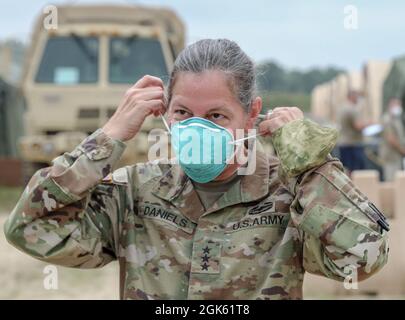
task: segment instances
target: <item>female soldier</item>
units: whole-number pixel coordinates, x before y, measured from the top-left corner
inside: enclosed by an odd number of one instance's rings
[[[370,277],[387,262],[386,222],[384,217],[353,185],[342,169],[341,163],[328,155],[337,137],[329,131],[305,119],[298,108],[278,108],[260,124],[260,132],[271,136],[278,158],[271,157],[258,149],[256,153],[256,170],[250,175],[238,175],[239,162],[229,163],[230,154],[224,149],[226,156],[220,164],[191,167],[181,157],[182,144],[172,128],[185,132],[190,129],[200,138],[207,132],[214,132],[232,143],[235,130],[252,128],[261,110],[262,102],[255,94],[254,64],[235,42],[222,39],[214,40],[206,39],[188,46],[177,58],[169,83],[166,107],[162,80],[146,75],[127,91],[116,112],[103,128],[96,131],[71,152],[56,158],[51,167],[39,170],[32,178],[5,225],[7,240],[19,249],[40,260],[69,267],[90,268],[100,267],[116,259],[120,262],[122,299],[301,299],[304,271],[340,280],[348,276],[361,280]],[[167,112],[172,129],[172,140],[179,158],[179,164],[151,162],[124,167],[109,175],[125,148],[125,143],[136,135],[147,116]]]

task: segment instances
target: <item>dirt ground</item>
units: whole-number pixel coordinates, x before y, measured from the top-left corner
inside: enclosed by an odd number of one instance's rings
[[[0,213],[0,299],[98,299],[118,299],[119,295],[118,270],[118,264],[113,262],[101,269],[83,270],[78,270],[70,268],[57,267],[58,281],[58,289],[45,289],[44,281],[48,274],[44,274],[44,269],[48,264],[36,260],[18,251],[9,244],[6,240],[3,231],[3,225],[7,215]]]

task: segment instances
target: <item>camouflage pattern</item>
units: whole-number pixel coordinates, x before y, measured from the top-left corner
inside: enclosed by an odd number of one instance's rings
[[[283,172],[278,159],[267,155],[258,148],[256,170],[252,175],[243,176],[208,210],[204,209],[190,180],[176,164],[158,162],[134,164],[111,172],[125,147],[123,143],[109,138],[101,130],[97,130],[72,152],[56,158],[51,167],[40,170],[34,175],[5,225],[5,234],[11,244],[32,256],[49,263],[78,268],[97,268],[115,260],[119,261],[121,272],[121,299],[301,299],[303,280],[305,271],[341,281],[356,268],[359,280],[368,278],[386,263],[388,250],[387,235],[374,220],[368,200],[352,183],[344,173],[341,162],[328,156],[317,166],[299,164],[303,168],[312,167],[294,178]],[[299,136],[305,145],[299,146],[301,151],[311,147],[312,152],[320,154],[310,139]],[[309,122],[302,134],[311,133]],[[284,140],[282,129],[275,139]],[[283,152],[282,145],[275,140],[279,152]],[[301,119],[292,125],[303,125]],[[298,147],[298,139],[294,139],[294,145]]]
[[[307,119],[302,120],[295,120],[282,127],[282,130],[277,130],[274,134],[275,138],[273,144],[283,170],[287,175],[292,177],[322,164],[327,156],[333,149],[337,140],[338,134],[336,129],[321,126]]]

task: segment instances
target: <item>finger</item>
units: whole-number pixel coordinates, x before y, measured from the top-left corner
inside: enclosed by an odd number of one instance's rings
[[[155,117],[161,116],[162,115],[163,116],[166,110],[165,105],[163,102],[159,107],[152,107],[153,110],[152,113]]]
[[[140,101],[144,101],[156,99],[161,99],[163,100],[164,93],[161,89],[160,91],[148,91],[138,92],[138,93],[133,95],[131,99],[132,100]]]
[[[292,115],[293,118],[302,117],[303,115],[302,110],[295,106],[289,107],[287,107],[282,106],[274,109],[274,113],[276,114],[278,113],[287,112],[287,113]]]
[[[164,115],[166,110],[165,105],[163,102],[162,105],[159,107],[155,109],[155,107],[153,113],[155,117],[163,116]]]
[[[273,109],[269,109],[266,113],[265,116],[265,120],[268,120],[273,113],[275,111]]]
[[[285,112],[277,112],[279,113],[274,113],[269,116],[268,120],[273,120],[278,119],[284,121],[286,121],[286,123],[289,119],[289,114]]]
[[[289,121],[291,121],[303,118],[303,114],[301,110],[299,108],[295,107],[289,107],[280,112],[281,115],[281,113],[283,114],[287,117]]]
[[[272,113],[273,114],[278,114],[282,113],[289,112],[289,108],[287,107],[278,107],[274,109]]]
[[[153,99],[155,100],[150,100],[141,102],[137,108],[135,108],[134,107],[134,112],[137,112],[137,109],[141,110],[145,116],[149,115],[156,111],[158,111],[163,107],[164,107],[163,101],[160,99]]]
[[[163,88],[164,86],[163,82],[160,78],[148,75],[146,75],[137,81],[133,87],[139,88],[143,88],[153,86],[157,86]]]
[[[285,121],[281,118],[274,118],[276,119],[266,120],[259,124],[259,133],[263,134],[264,135],[270,135],[272,134],[285,124]]]
[[[267,114],[268,117],[270,117],[281,114],[285,111],[277,110],[278,111],[274,110],[272,112]]]
[[[283,110],[293,108],[290,106],[280,106],[278,107],[274,108],[276,109]]]
[[[160,112],[163,116],[166,112],[167,110],[167,107],[166,100],[163,100],[163,105],[161,107]]]
[[[158,91],[160,91],[165,92],[163,91],[165,90],[158,86],[149,86],[151,87],[140,88],[132,87],[127,90],[125,94],[127,96],[131,96],[141,92]]]
[[[287,109],[289,109],[289,107],[283,106],[279,106],[281,107],[277,107],[273,109],[273,113],[277,113],[283,111]]]
[[[164,93],[161,89],[160,91],[140,91],[137,93],[131,96],[127,96],[124,101],[123,106],[120,107],[120,112],[126,112],[129,110],[131,110],[137,106],[137,104],[142,103],[142,101],[152,100],[159,99],[163,101],[164,99]]]
[[[288,116],[286,117],[292,120],[295,116],[293,111],[291,107],[279,107],[275,109],[273,113],[274,116],[279,115],[283,115]]]
[[[265,120],[261,122],[258,127],[259,134],[264,135],[269,135],[270,133],[270,125],[269,121],[271,120]]]
[[[269,114],[267,118],[269,119],[279,116],[285,112],[286,111],[283,111],[279,109],[278,110],[274,110],[271,114]]]
[[[291,108],[288,108],[283,111],[283,112],[286,119],[286,121],[291,121],[295,119],[295,116]]]
[[[291,109],[294,115],[298,118],[303,118],[304,116],[304,115],[301,109],[297,107],[292,107],[292,109]]]

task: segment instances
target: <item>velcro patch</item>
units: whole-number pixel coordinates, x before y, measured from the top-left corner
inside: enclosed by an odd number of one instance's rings
[[[161,206],[148,203],[144,203],[139,206],[139,215],[144,218],[156,219],[167,223],[177,228],[181,229],[187,233],[192,234],[196,225],[192,221],[180,214],[162,207]]]
[[[250,215],[254,215],[264,213],[274,213],[275,211],[275,202],[273,201],[265,201],[267,202],[257,204],[249,209],[248,210],[248,214]]]

